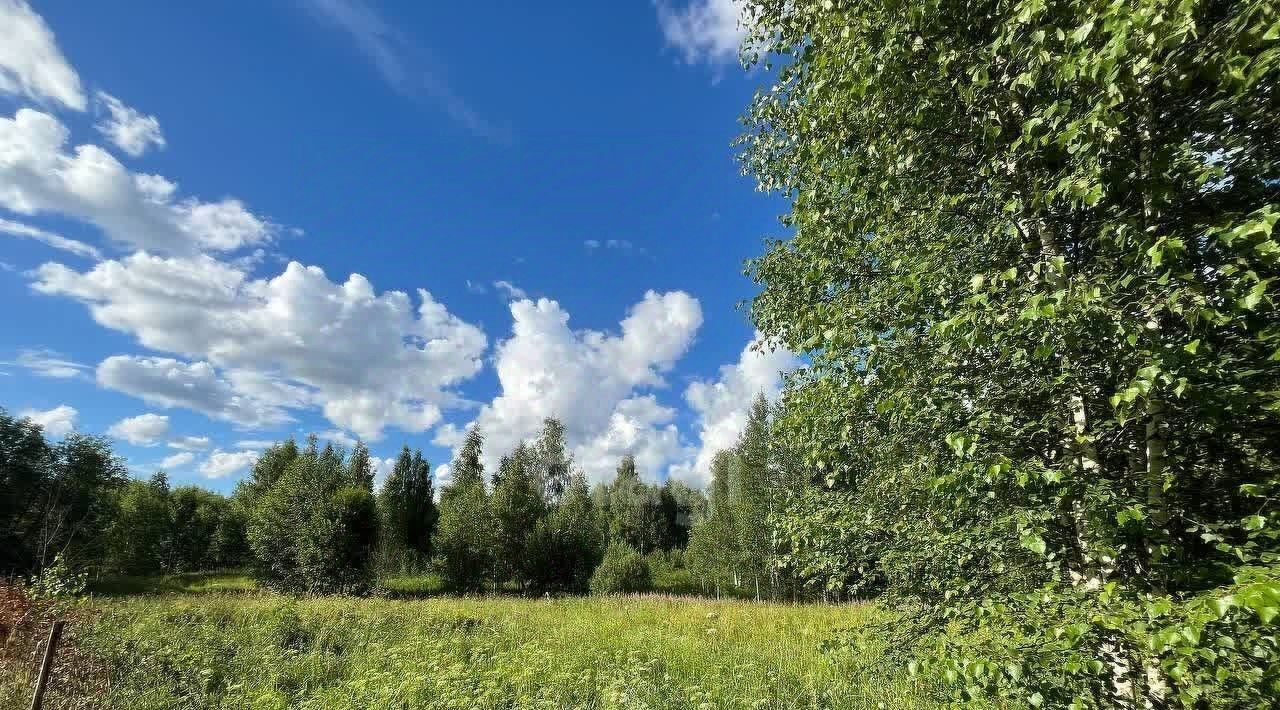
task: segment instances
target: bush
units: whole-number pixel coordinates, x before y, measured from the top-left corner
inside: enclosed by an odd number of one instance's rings
[[[73,568],[60,552],[52,564],[46,567],[38,574],[31,578],[26,591],[33,599],[62,601],[80,597],[85,594],[88,584],[88,574]]]
[[[347,487],[335,492],[323,508],[314,512],[312,521],[302,532],[299,544],[299,564],[309,593],[329,593],[364,594],[372,587],[374,553],[378,531],[378,515],[375,498],[363,488]]]
[[[615,541],[611,543],[602,561],[590,579],[590,591],[596,595],[609,595],[648,591],[652,586],[652,572],[645,558],[632,547],[624,542]]]
[[[533,588],[540,591],[584,592],[588,591],[590,580],[604,553],[600,521],[584,482],[574,481],[570,485],[561,504],[553,509],[548,516],[538,520],[529,538],[526,553],[526,565]]]

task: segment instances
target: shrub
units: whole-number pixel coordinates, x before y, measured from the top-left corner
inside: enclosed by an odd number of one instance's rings
[[[374,556],[378,531],[378,515],[375,498],[363,488],[347,487],[335,492],[321,509],[314,511],[311,522],[301,533],[299,544],[299,563],[308,591],[312,593],[332,593],[363,594],[371,588]]]
[[[529,538],[526,555],[526,565],[532,585],[536,590],[582,592],[587,590],[593,572],[599,564],[604,553],[600,521],[584,482],[575,479],[569,486],[560,505],[554,508],[548,516],[538,520]]]
[[[27,591],[31,598],[38,600],[68,600],[83,596],[88,586],[88,574],[73,568],[59,552],[52,564],[46,567],[38,574],[31,578]]]
[[[652,587],[652,573],[648,564],[644,557],[632,547],[624,542],[615,541],[610,544],[601,563],[592,576],[590,582],[590,591],[596,595],[608,595],[647,591]]]

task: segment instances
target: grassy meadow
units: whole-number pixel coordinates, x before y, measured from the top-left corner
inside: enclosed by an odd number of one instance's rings
[[[203,575],[103,585],[85,605],[75,644],[98,665],[102,695],[92,706],[136,710],[191,708],[334,709],[349,708],[919,708],[911,681],[875,666],[875,652],[828,643],[841,633],[876,618],[873,605],[790,605],[656,595],[608,598],[527,599],[510,596],[397,598],[432,592],[437,583],[428,577],[391,579],[391,597],[294,599],[255,591],[244,577]],[[57,691],[51,707],[76,706]]]

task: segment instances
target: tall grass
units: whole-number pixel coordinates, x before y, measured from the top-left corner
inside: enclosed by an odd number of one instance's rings
[[[656,595],[601,599],[437,598],[411,601],[339,598],[295,600],[268,595],[206,594],[96,600],[99,617],[82,638],[86,647],[113,668],[111,688],[103,706],[142,710],[188,708],[354,709],[359,708],[752,708],[923,708],[907,678],[872,671],[876,651],[823,650],[834,633],[871,621],[879,612],[867,605],[799,606],[694,599]]]

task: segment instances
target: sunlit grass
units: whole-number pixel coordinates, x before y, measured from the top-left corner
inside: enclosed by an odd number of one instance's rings
[[[619,598],[526,599],[495,597],[401,600],[335,598],[294,600],[267,594],[243,595],[213,594],[95,600],[101,615],[86,639],[115,669],[108,708],[598,708],[921,708],[906,677],[871,670],[868,651],[822,650],[835,633],[874,620],[879,612],[869,605],[792,605],[694,599],[662,595]]]

